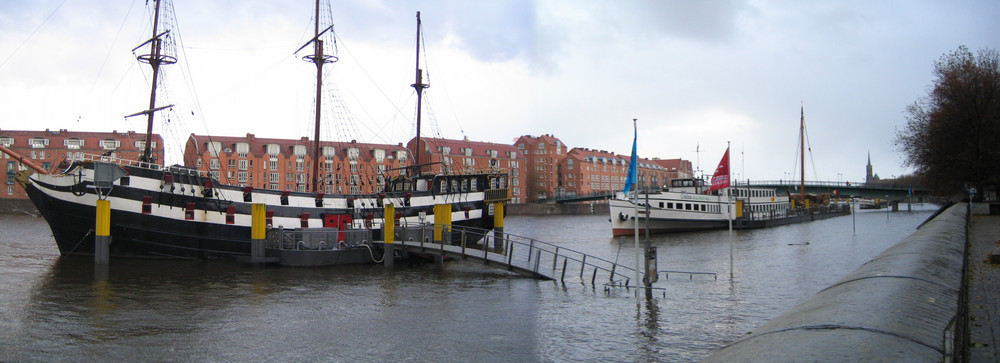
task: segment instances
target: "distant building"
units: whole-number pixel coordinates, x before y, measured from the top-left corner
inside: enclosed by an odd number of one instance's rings
[[[487,170],[500,170],[508,173],[508,187],[511,193],[511,203],[524,203],[526,199],[525,177],[527,167],[522,156],[514,146],[510,145],[474,141],[421,137],[421,158],[427,164],[424,168],[423,172],[444,173],[470,173]],[[415,154],[416,148],[416,141],[414,137],[407,145],[408,149]]]
[[[212,136],[191,134],[185,146],[184,155],[184,164],[210,173],[224,183],[264,189],[306,192],[313,192],[312,181],[313,142],[305,137],[297,140],[289,139],[257,138],[253,133],[242,137]],[[361,143],[353,141],[346,142],[320,141],[319,177],[322,182],[321,192],[331,194],[366,194],[378,192],[383,188],[388,178],[404,175],[409,164],[409,151],[400,144],[394,145]]]
[[[666,178],[668,181],[662,185],[670,185],[669,180],[691,178],[695,177],[691,161],[682,159],[662,159],[654,158],[648,162],[662,166],[666,171]]]
[[[28,159],[33,163],[50,172],[57,172],[60,164],[64,161],[82,160],[84,154],[103,155],[113,158],[137,160],[145,147],[145,134],[132,131],[121,133],[115,131],[109,132],[92,132],[70,131],[63,129],[52,131],[47,129],[43,131],[0,130],[0,144]],[[6,153],[1,153],[0,174],[6,177],[5,190],[0,191],[0,199],[27,199],[24,190],[15,184],[15,172],[26,168]],[[156,162],[162,162],[164,153],[161,136],[153,134],[150,147]]]
[[[866,183],[868,183],[880,180],[879,176],[877,174],[873,174],[873,167],[871,163],[870,152],[868,154],[868,160],[866,168],[866,180],[865,178]]]
[[[631,157],[612,153],[607,151],[584,148],[573,148],[559,164],[560,174],[559,178],[562,189],[560,196],[574,197],[621,192],[624,188]],[[669,186],[671,178],[687,178],[692,174],[689,161],[678,159],[664,160],[639,158],[637,165],[637,176],[636,187],[642,190],[652,190],[664,188]]]
[[[552,135],[547,134],[539,136],[524,135],[515,140],[515,145],[527,164],[527,180],[526,184],[527,192],[527,202],[533,202],[543,201],[555,197],[561,189],[559,177],[560,173],[559,168],[560,163],[567,153],[567,147],[557,138]]]

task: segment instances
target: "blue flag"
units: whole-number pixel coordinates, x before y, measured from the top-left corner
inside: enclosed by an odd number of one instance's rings
[[[628,169],[626,181],[625,182],[624,193],[626,196],[636,181],[637,177],[637,153],[636,149],[637,131],[634,130],[634,137],[631,158]]]

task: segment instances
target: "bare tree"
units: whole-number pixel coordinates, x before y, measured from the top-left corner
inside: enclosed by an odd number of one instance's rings
[[[897,131],[896,139],[897,145],[907,156],[906,165],[917,167],[917,174],[922,177],[933,191],[945,195],[961,191],[967,187],[977,187],[981,190],[982,185],[1000,182],[1000,57],[995,49],[982,49],[975,56],[964,46],[960,46],[956,51],[944,55],[934,63],[936,79],[933,88],[927,96],[916,101],[905,110],[907,122],[905,129]]]

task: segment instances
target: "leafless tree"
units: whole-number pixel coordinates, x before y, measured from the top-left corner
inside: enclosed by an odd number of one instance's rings
[[[916,101],[905,109],[907,124],[905,128],[897,131],[896,144],[907,156],[906,165],[917,167],[917,172],[932,190],[939,194],[946,195],[961,191],[965,188],[1000,182],[1000,57],[995,49],[982,49],[974,55],[963,45],[956,50],[944,55],[934,63],[936,80],[928,95]]]

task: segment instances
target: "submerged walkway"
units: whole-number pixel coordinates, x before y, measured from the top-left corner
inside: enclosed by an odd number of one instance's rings
[[[1000,358],[1000,265],[987,263],[991,253],[1000,253],[1000,216],[982,215],[972,217],[969,235],[968,267],[968,347],[968,362],[997,362]]]

